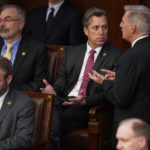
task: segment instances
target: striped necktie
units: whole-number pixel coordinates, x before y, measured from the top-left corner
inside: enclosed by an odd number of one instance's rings
[[[79,92],[79,94],[82,90],[83,91],[83,95],[86,96],[86,92],[89,79],[89,77],[88,73],[91,72],[94,64],[94,55],[96,51],[93,49],[90,51],[90,54],[87,61],[85,68],[84,73],[82,80],[81,86]]]

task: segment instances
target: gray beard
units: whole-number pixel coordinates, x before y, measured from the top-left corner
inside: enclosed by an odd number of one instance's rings
[[[0,30],[0,37],[4,39],[9,39],[13,37],[19,33],[19,29],[17,27],[16,29],[10,32],[9,29],[7,33],[2,33]],[[1,31],[1,27],[0,29]]]

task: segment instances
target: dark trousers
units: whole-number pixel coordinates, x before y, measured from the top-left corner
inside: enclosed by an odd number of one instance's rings
[[[67,133],[76,129],[81,128],[87,127],[88,123],[88,108],[84,106],[63,106],[59,104],[60,105],[56,104],[58,105],[54,105],[53,114],[52,122],[51,139],[51,143],[50,150],[55,150],[59,149],[61,141],[62,136]]]

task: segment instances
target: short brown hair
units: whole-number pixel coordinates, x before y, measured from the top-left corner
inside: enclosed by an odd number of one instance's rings
[[[105,16],[108,22],[108,17],[107,12],[101,9],[93,7],[94,8],[89,8],[85,13],[83,17],[83,18],[82,22],[84,27],[88,27],[89,21],[93,16],[102,17],[100,16]]]
[[[6,58],[2,56],[0,56],[0,68],[3,72],[3,75],[5,79],[9,76],[7,75],[12,75],[13,73],[13,69],[11,61],[10,61]]]

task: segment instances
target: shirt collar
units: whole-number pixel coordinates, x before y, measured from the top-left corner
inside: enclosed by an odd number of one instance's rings
[[[20,37],[15,41],[9,44],[13,45],[11,46],[14,48],[18,47],[19,44],[22,38],[22,36]],[[4,45],[6,46],[8,43],[4,38]]]
[[[49,5],[48,9],[51,9],[52,6],[55,10],[58,10],[64,2],[64,0],[61,1],[61,2],[53,6],[50,5],[50,3],[48,3],[48,7]]]
[[[132,42],[132,48],[134,46],[137,41],[144,38],[149,36],[150,35],[146,35],[142,36],[138,38]]]
[[[94,49],[96,52],[97,53],[99,53],[102,48],[102,46],[100,46]],[[87,41],[87,51],[89,54],[92,49],[88,43]]]

